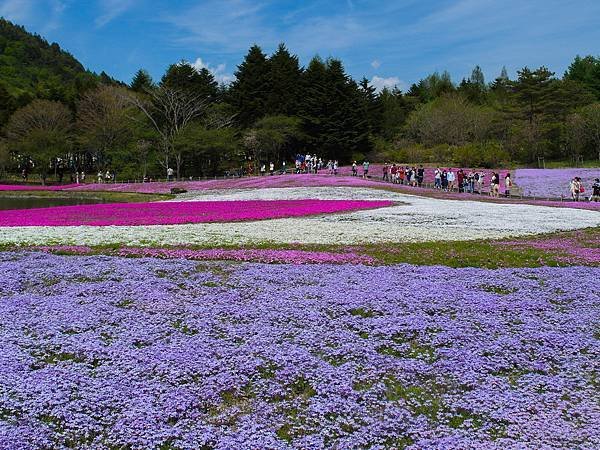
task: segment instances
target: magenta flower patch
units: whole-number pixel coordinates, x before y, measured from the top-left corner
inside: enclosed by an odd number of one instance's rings
[[[27,226],[112,226],[165,225],[197,223],[250,221],[344,212],[391,206],[392,201],[334,200],[279,200],[273,201],[253,200],[247,201],[168,202],[126,203],[67,206],[21,210],[0,211],[0,226],[8,227]]]

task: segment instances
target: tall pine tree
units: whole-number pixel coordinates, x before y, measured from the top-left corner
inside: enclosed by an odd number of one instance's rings
[[[230,103],[235,107],[238,112],[237,119],[238,123],[244,127],[250,127],[259,119],[265,116],[266,112],[266,105],[269,93],[269,64],[266,56],[258,45],[254,45],[250,49],[244,60],[238,67],[238,69],[235,73],[236,79],[231,85],[228,98]]]
[[[152,79],[149,73],[144,69],[139,69],[134,76],[131,83],[130,87],[133,91],[138,92],[146,92],[153,88],[154,84]]]
[[[269,82],[265,108],[268,115],[285,115],[290,116],[297,115],[298,111],[301,91],[301,79],[302,71],[300,67],[298,57],[290,54],[284,44],[280,44],[277,50],[270,58],[268,62],[269,72]]]

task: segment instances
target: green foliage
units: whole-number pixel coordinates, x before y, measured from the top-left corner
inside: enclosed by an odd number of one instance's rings
[[[564,79],[576,81],[581,83],[591,90],[595,95],[597,100],[600,100],[600,57],[588,56],[582,58],[578,55],[571,64],[564,75]]]
[[[480,167],[495,168],[500,167],[506,164],[510,161],[510,155],[504,150],[499,142],[495,141],[490,141],[479,143],[470,143],[453,149],[453,161],[463,167]]]
[[[240,161],[240,145],[236,129],[230,127],[213,129],[208,128],[200,122],[193,122],[177,138],[175,142],[175,149],[183,155],[187,176],[213,176],[222,174],[226,170],[235,167],[239,167]]]
[[[243,62],[238,66],[238,70],[235,73],[236,79],[232,84],[230,88],[228,98],[231,103],[238,111],[237,120],[240,125],[244,127],[249,127],[265,114],[265,106],[267,102],[267,94],[269,91],[269,65],[266,56],[258,45],[254,45],[250,49]]]
[[[284,44],[280,44],[276,52],[268,60],[269,85],[265,101],[265,107],[264,114],[269,115],[278,115],[293,116],[298,114],[302,91],[302,86],[301,81],[302,71],[299,65],[299,61],[297,55],[291,55]]]
[[[308,147],[314,149],[325,158],[336,159],[347,162],[352,152],[365,152],[371,150],[371,143],[369,137],[369,124],[365,106],[365,94],[353,80],[346,74],[342,64],[339,60],[331,59],[324,62],[319,58],[313,58],[304,74],[305,95],[301,108],[301,114],[304,124],[304,130],[307,136],[306,142]]]
[[[143,93],[148,91],[154,88],[154,83],[149,73],[144,69],[139,69],[134,76],[131,83],[130,88],[134,91],[139,93]]]
[[[447,95],[419,107],[407,117],[406,132],[408,137],[427,146],[434,146],[439,144],[456,145],[464,145],[470,142],[482,141],[491,137],[492,125],[494,118],[494,111],[488,107],[474,105],[461,96],[453,95]]]
[[[437,71],[416,83],[412,85],[408,93],[408,95],[418,98],[421,102],[425,103],[444,95],[455,91],[455,87],[448,72],[446,70],[440,75]]]
[[[216,101],[219,93],[218,88],[218,84],[215,80],[213,74],[206,68],[197,69],[184,60],[179,63],[170,65],[161,80],[161,85],[170,89],[190,92],[208,102]]]
[[[18,105],[23,106],[33,99],[39,98],[63,102],[72,106],[78,95],[96,84],[100,80],[97,76],[87,70],[71,55],[63,50],[55,43],[50,44],[39,36],[30,34],[22,27],[15,25],[4,19],[0,18],[0,85],[4,86]]]
[[[23,168],[29,171],[33,169],[40,174],[41,178],[45,180],[53,162],[56,164],[56,159],[69,151],[71,144],[71,113],[64,105],[58,102],[43,100],[35,100],[27,106],[16,111],[11,118],[6,128],[9,147],[19,156]]]

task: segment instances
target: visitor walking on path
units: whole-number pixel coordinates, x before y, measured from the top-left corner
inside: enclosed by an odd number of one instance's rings
[[[363,163],[363,178],[365,178],[366,179],[368,175],[369,167],[370,164],[366,159]]]
[[[357,176],[357,162],[355,161],[353,161],[352,166],[352,176]]]
[[[168,182],[172,181],[174,173],[174,171],[173,169],[169,167],[167,170],[167,180]]]

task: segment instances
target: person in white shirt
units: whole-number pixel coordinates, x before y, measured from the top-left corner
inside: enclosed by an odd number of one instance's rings
[[[454,190],[455,182],[455,174],[452,169],[449,169],[449,170],[447,173],[448,187],[449,191],[453,191]]]

